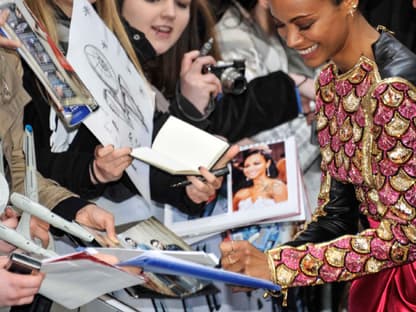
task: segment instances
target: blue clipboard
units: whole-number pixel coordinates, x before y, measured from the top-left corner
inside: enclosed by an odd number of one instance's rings
[[[280,287],[270,281],[262,279],[251,277],[247,275],[232,272],[217,268],[209,267],[162,254],[158,251],[146,251],[141,255],[118,264],[118,266],[135,266],[140,267],[149,272],[176,275],[184,275],[204,280],[222,282],[229,284],[252,288],[261,288],[274,291],[280,291]]]

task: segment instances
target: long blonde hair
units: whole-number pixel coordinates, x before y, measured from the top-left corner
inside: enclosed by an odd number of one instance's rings
[[[140,64],[129,39],[118,13],[119,11],[115,0],[97,0],[95,5],[98,13],[101,18],[107,26],[116,36],[125,50],[130,59],[134,64],[139,72],[142,72]],[[54,10],[53,0],[25,0],[27,5],[38,19],[45,26],[48,33],[53,41],[58,44],[57,23]]]

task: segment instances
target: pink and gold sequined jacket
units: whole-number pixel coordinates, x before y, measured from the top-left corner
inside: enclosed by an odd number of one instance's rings
[[[293,243],[268,251],[273,280],[283,287],[314,285],[328,282],[349,280],[416,260],[416,87],[416,57],[388,33],[383,33],[373,47],[376,62],[363,56],[349,72],[339,75],[335,64],[329,64],[322,71],[317,81],[317,114],[318,136],[321,148],[323,173],[318,207],[312,221]],[[372,227],[357,234],[358,213],[366,215]]]

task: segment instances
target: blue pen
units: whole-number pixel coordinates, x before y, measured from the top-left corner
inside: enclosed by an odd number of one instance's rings
[[[296,100],[299,114],[302,115],[303,115],[303,111],[301,97],[300,92],[298,87],[295,87]]]

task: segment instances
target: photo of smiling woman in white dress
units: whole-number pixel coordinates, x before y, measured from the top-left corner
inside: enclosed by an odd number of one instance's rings
[[[240,211],[259,208],[264,209],[269,207],[275,209],[277,203],[288,200],[288,195],[287,184],[278,178],[279,174],[276,164],[279,160],[284,159],[284,143],[278,143],[273,145],[263,145],[241,152],[235,160],[233,164],[233,198],[232,203],[233,207],[233,211]]]

